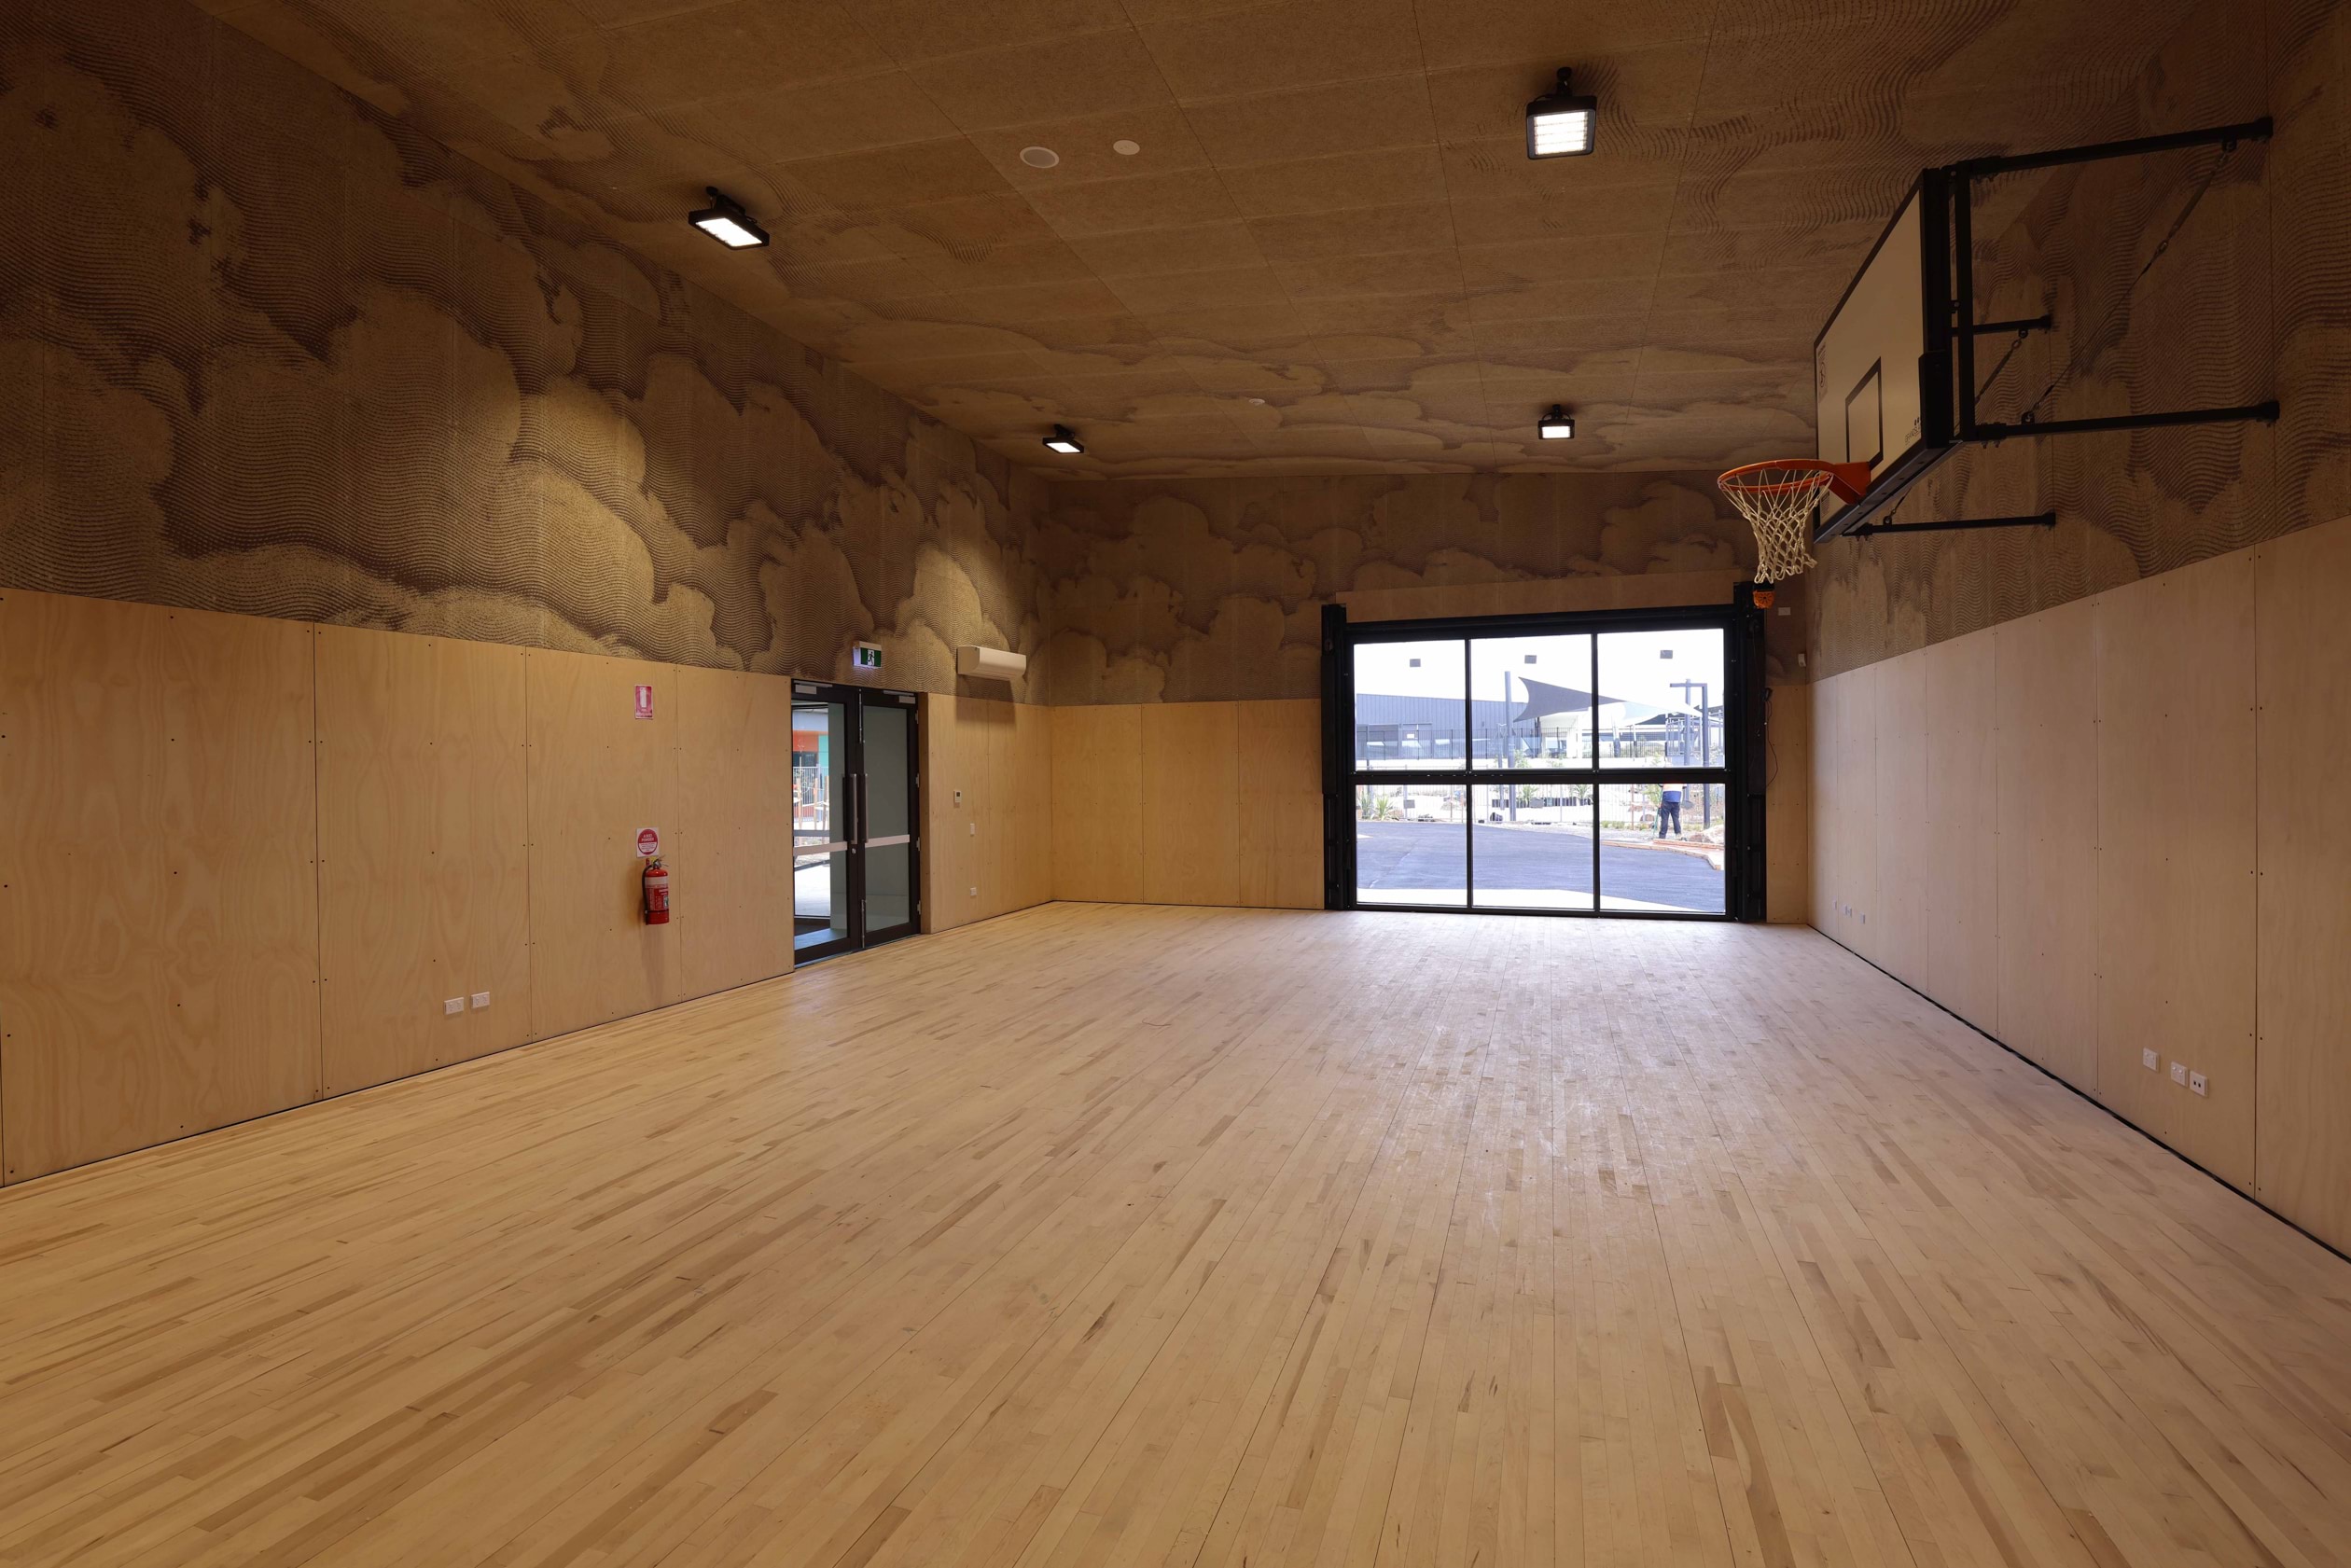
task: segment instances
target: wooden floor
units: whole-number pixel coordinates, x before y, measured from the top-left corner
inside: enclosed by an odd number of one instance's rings
[[[2329,1564],[2351,1552],[2351,1269],[1809,931],[1724,925],[1052,906],[0,1193],[0,1562],[908,1565],[1771,1564]]]

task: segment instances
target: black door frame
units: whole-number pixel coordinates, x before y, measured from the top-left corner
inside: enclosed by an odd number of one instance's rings
[[[1351,622],[1342,604],[1324,607],[1323,677],[1326,907],[1461,914],[1500,914],[1582,918],[1760,921],[1764,911],[1763,707],[1762,618],[1744,583],[1731,604],[1652,609]],[[1504,770],[1475,770],[1468,742],[1470,693],[1465,666],[1465,754],[1459,768],[1369,770],[1355,762],[1354,652],[1361,644],[1531,636],[1593,636],[1595,666],[1601,632],[1720,629],[1724,653],[1724,759],[1719,767],[1603,768],[1596,754],[1590,765]],[[1356,895],[1356,791],[1362,783],[1454,787],[1545,782],[1589,784],[1596,809],[1602,784],[1655,783],[1668,777],[1725,787],[1725,905],[1721,912],[1615,909],[1600,907],[1599,840],[1594,833],[1593,908],[1530,909],[1477,904],[1475,879],[1475,795],[1465,792],[1465,901],[1462,905],[1361,904]]]
[[[843,715],[841,772],[846,794],[842,840],[846,844],[848,920],[842,937],[803,948],[798,944],[797,874],[800,867],[797,840],[794,844],[794,966],[896,941],[921,931],[921,706],[917,693],[793,678],[790,693],[795,708],[808,701],[841,705]],[[907,759],[909,916],[905,924],[870,932],[867,921],[869,780],[865,758],[865,714],[868,707],[884,705],[905,712],[908,722]]]

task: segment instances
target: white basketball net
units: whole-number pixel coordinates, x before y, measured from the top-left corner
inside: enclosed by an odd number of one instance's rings
[[[1774,583],[1799,574],[1815,563],[1808,549],[1812,516],[1821,493],[1829,487],[1832,474],[1824,466],[1806,465],[1782,466],[1758,465],[1723,475],[1718,481],[1725,494],[1752,526],[1758,544],[1757,583]]]

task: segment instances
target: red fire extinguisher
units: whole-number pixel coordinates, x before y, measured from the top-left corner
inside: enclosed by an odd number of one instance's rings
[[[642,876],[644,918],[647,924],[668,924],[671,921],[669,875],[661,857],[656,855],[647,859]]]

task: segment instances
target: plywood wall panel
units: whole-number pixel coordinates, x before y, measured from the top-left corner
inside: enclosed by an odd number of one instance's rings
[[[1142,762],[1141,794],[1144,896],[1148,902],[1214,906],[1240,904],[1238,711],[1232,702],[1148,703],[1141,708]]]
[[[1323,907],[1323,857],[1321,710],[1319,700],[1272,700],[1236,704],[1235,725],[1238,770],[1239,901],[1252,906],[1315,909]]]
[[[531,835],[530,881],[534,1028],[542,1038],[662,1006],[688,995],[689,973],[682,950],[689,932],[685,925],[647,926],[642,923],[636,835],[645,826],[667,835],[677,831],[677,685],[673,668],[626,659],[532,650],[526,659]],[[634,717],[633,690],[640,683],[652,687],[653,717]]]
[[[925,700],[925,929],[937,931],[1048,901],[1054,895],[1052,710],[995,699],[939,695]]]
[[[2108,1104],[2231,1182],[2249,1189],[2253,1181],[2255,998],[2255,835],[2253,568],[2249,552],[2237,552],[2109,592],[2095,601],[2098,627],[2098,1012],[2100,1095]],[[2143,1048],[2207,1075],[2211,1089],[2200,1098],[2139,1064]]]
[[[1927,737],[1928,728],[1927,666],[1923,651],[1891,659],[1874,667],[1876,830],[1874,837],[1876,897],[1871,908],[1868,948],[1874,961],[1906,983],[1922,990],[1927,988],[1929,942]]]
[[[2351,896],[2344,892],[2351,865],[2351,812],[2343,805],[2351,770],[2351,520],[2262,546],[2255,553],[2258,713],[2256,747],[2259,799],[2257,1010],[2259,1024],[2256,1195],[2338,1249],[2351,1249]]]
[[[304,625],[28,593],[7,593],[0,597],[0,792],[8,804],[8,833],[0,836],[0,1155],[8,1180],[22,1179],[306,1102],[320,1092],[313,629]]]
[[[1924,865],[1920,879],[1926,917],[1926,978],[1921,989],[1944,1006],[1988,1033],[1998,1034],[1997,1014],[1997,763],[1994,729],[1996,661],[1993,633],[1983,631],[1925,649],[1927,739]]]
[[[317,631],[318,810],[323,1092],[337,1094],[513,1047],[532,1037],[523,655],[520,648],[327,626]],[[443,1007],[453,997],[466,1008],[452,1017]],[[486,1010],[470,1003],[486,992]]]
[[[2098,758],[2094,612],[2089,601],[2080,601],[1994,629],[1997,841],[1997,1014],[2002,1040],[2086,1093],[2099,1093],[2097,1044]]]
[[[962,907],[963,886],[967,885],[972,851],[965,840],[970,817],[964,801],[955,796],[964,774],[957,748],[961,739],[956,724],[958,697],[930,692],[922,698],[920,748],[924,829],[921,862],[923,928],[926,931],[942,931],[969,918]],[[952,887],[956,896],[951,905],[948,895]]]
[[[974,913],[981,918],[991,918],[1014,909],[1011,887],[1018,869],[1019,849],[1012,795],[1014,703],[993,699],[981,707],[965,698],[958,707],[973,710],[982,720],[974,736],[982,785],[982,814],[979,817],[980,890]]]
[[[1053,728],[1050,710],[1036,704],[1011,704],[1008,798],[1001,803],[1000,813],[1008,822],[1015,850],[1013,867],[1008,881],[1009,909],[1021,909],[1050,901],[1054,897]]]
[[[1805,923],[1811,920],[1815,859],[1811,840],[1815,687],[1807,683],[1771,686],[1767,714],[1766,834],[1766,919],[1774,923]]]
[[[993,731],[1006,720],[998,711],[1010,704],[979,698],[934,695],[925,698],[923,739],[925,840],[924,848],[925,929],[940,932],[995,912],[982,902],[994,898],[1001,856],[997,841],[1005,829],[994,812]]]
[[[1847,898],[1842,858],[1843,840],[1835,830],[1847,784],[1843,715],[1845,686],[1841,677],[1812,683],[1813,779],[1807,803],[1813,908],[1810,923],[1834,939],[1842,940],[1843,910]]]
[[[1142,708],[1136,704],[1051,708],[1054,894],[1060,899],[1107,902],[1144,901]]]
[[[1815,823],[1815,833],[1830,840],[1829,857],[1839,895],[1827,930],[1834,938],[1873,963],[1880,961],[1882,924],[1871,924],[1877,904],[1878,770],[1876,758],[1877,671],[1871,666],[1836,678],[1836,792]]]
[[[675,832],[665,835],[664,847],[673,877],[674,923],[682,941],[685,994],[700,995],[786,973],[792,962],[792,874],[790,803],[791,682],[782,677],[684,667],[674,671],[676,697],[676,812]]]

